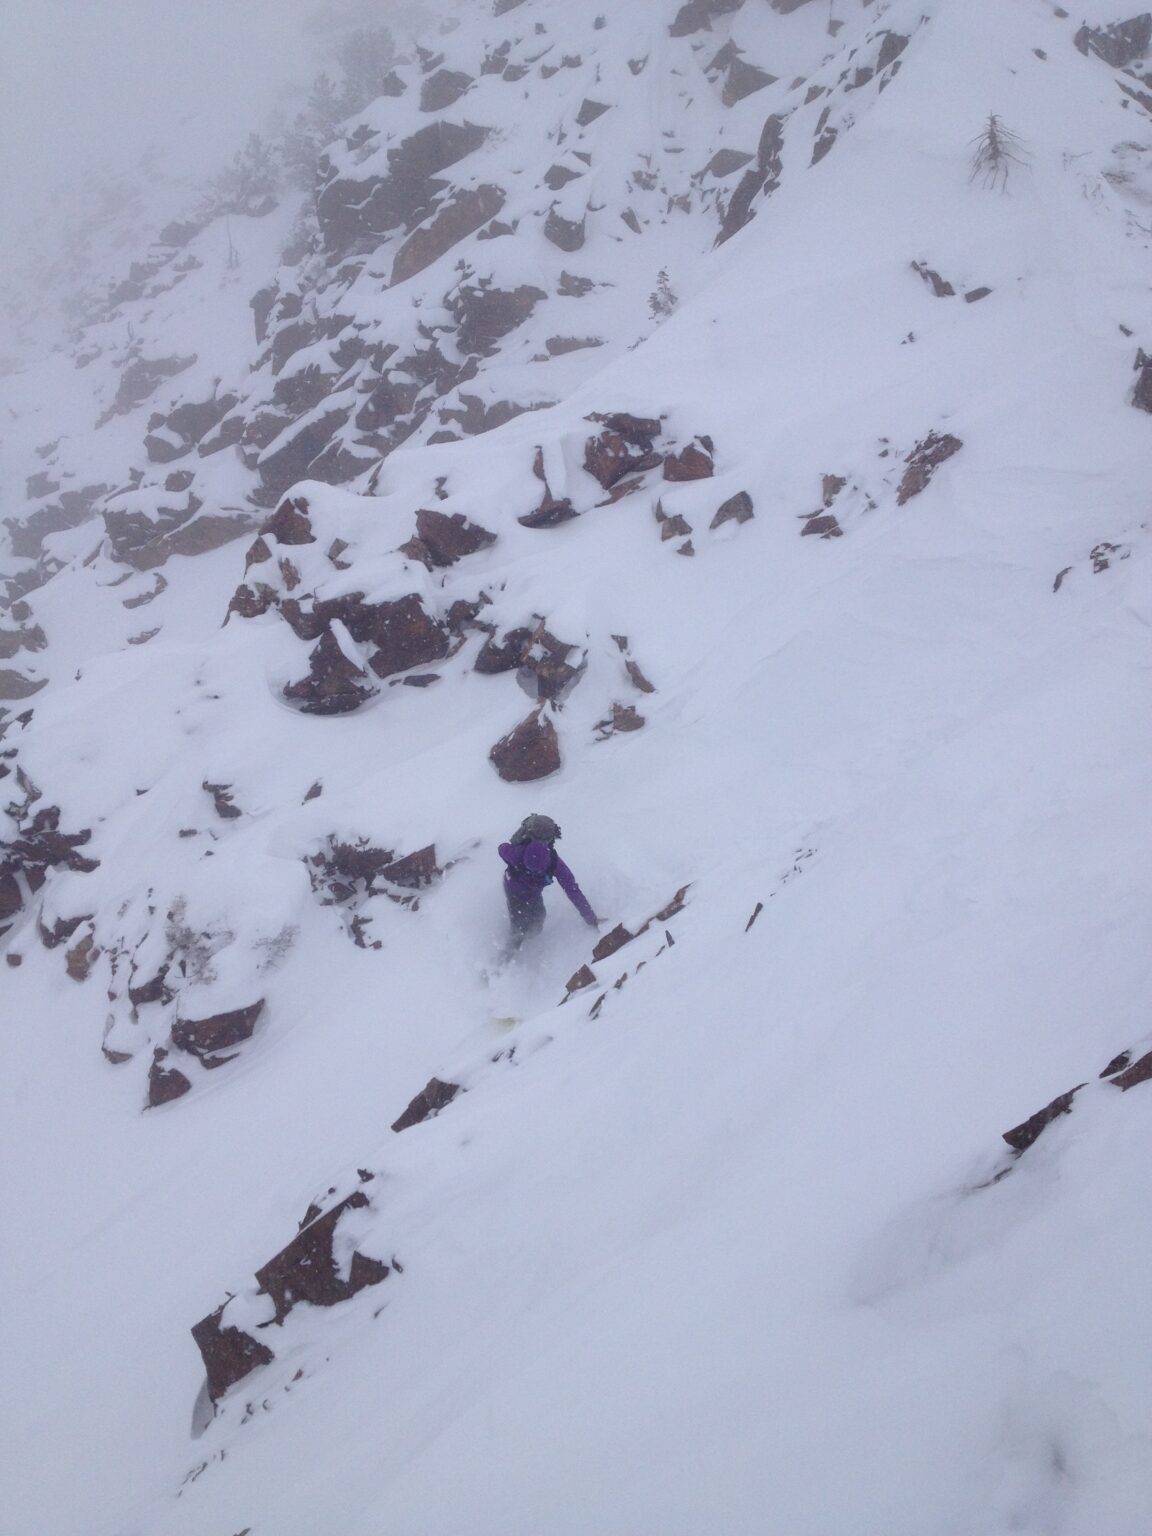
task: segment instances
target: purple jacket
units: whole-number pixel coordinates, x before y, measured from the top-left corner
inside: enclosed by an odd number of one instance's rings
[[[501,843],[498,850],[507,867],[504,874],[505,891],[517,900],[526,900],[541,894],[554,877],[586,922],[595,927],[597,919],[570,869],[547,843],[535,840],[523,844]]]

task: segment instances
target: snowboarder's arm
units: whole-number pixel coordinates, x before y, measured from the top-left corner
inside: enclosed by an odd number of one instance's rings
[[[591,926],[598,926],[598,920],[581,890],[572,872],[564,862],[557,857],[555,869],[555,878],[585,921]]]
[[[512,844],[508,843],[501,843],[498,848],[499,855],[505,863],[511,867],[515,865],[515,851]]]

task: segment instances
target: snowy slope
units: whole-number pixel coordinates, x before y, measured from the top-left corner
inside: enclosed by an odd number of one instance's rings
[[[611,340],[539,365],[551,405],[464,440],[432,442],[434,416],[345,490],[312,476],[254,547],[256,470],[235,457],[195,456],[204,511],[242,508],[246,539],[139,570],[115,548],[113,519],[54,534],[26,606],[48,643],[13,663],[44,688],[9,707],[1,749],[43,797],[11,819],[10,848],[49,803],[77,842],[34,891],[23,871],[7,936],[3,1210],[7,1273],[3,1536],[170,1536],[497,1532],[938,1536],[1016,1531],[1137,1536],[1152,1516],[1146,1363],[1128,1337],[1149,1255],[1145,1092],[1092,1081],[1120,1051],[1147,1052],[1148,640],[1147,417],[1131,403],[1136,348],[1149,345],[1141,156],[1150,140],[1136,77],[1073,45],[1082,19],[1040,0],[696,7],[711,27],[681,36],[674,4],[597,26],[595,8],[533,0],[444,40],[448,69],[514,24],[525,58],[538,23],[560,53],[621,29],[588,80],[571,65],[564,112],[599,89],[621,118],[590,201],[619,205],[621,168],[674,126],[696,171],[739,119],[742,149],[785,112],[778,186],[754,194],[751,222],[713,249],[726,209],[707,201],[647,230],[634,262],[594,231],[586,258],[619,286],[593,313]],[[563,823],[563,849],[603,921],[599,944],[555,893],[539,947],[487,981],[502,930],[495,844],[534,809]],[[335,1227],[335,1289],[368,1260],[391,1271],[330,1308],[299,1303],[278,1323],[254,1273],[352,1193]],[[508,290],[547,269],[550,297],[478,373],[489,400],[528,398],[513,387],[553,325],[560,256],[515,235],[490,242],[493,281]],[[235,291],[202,281],[203,341],[190,306],[152,316],[166,355],[233,346],[235,316],[283,232],[256,220]],[[507,110],[502,170],[526,157],[519,221],[547,219],[557,74]],[[708,62],[732,34],[750,62],[780,78],[731,107],[663,96],[654,83]],[[230,1298],[221,1318],[275,1355],[207,1405],[192,1327]],[[316,610],[368,697],[345,714],[301,714],[282,690],[313,671]],[[656,460],[619,499],[589,470],[612,412],[653,419]],[[414,598],[431,625],[427,660],[373,669],[386,644],[351,633],[371,608]],[[526,784],[499,776],[488,751],[536,713],[555,729],[562,767]],[[502,673],[475,669],[483,648],[542,622],[576,675],[549,705],[538,652]],[[358,843],[402,858],[434,847],[435,875],[340,890],[333,850]],[[412,545],[418,508],[462,515],[496,540],[444,566]],[[358,294],[373,258],[332,285],[370,338],[397,336],[399,289]],[[1005,190],[970,179],[971,142],[992,111],[1020,138]],[[261,1002],[247,1039],[197,1055],[176,1043],[180,1021],[218,1019]],[[1076,1102],[1016,1158],[1001,1134],[1085,1081]],[[389,1127],[431,1077],[463,1089],[437,1116],[396,1134]],[[74,449],[130,463],[146,405]],[[883,90],[852,72],[875,65],[886,34],[908,39]],[[237,354],[229,385],[258,413],[262,370]],[[663,267],[681,300],[658,326],[645,301]],[[146,1110],[158,1070],[180,1070],[188,1091]],[[754,515],[710,526],[718,508],[744,491]],[[55,433],[31,386],[30,445]],[[576,515],[533,528],[543,492]],[[691,444],[714,472],[670,479]],[[614,705],[644,717],[640,729],[608,731]],[[1090,26],[1127,19],[1093,0]],[[541,134],[509,136],[522,109]],[[637,937],[603,955],[615,924]]]

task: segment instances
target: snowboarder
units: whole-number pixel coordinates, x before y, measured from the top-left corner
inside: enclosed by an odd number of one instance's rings
[[[508,842],[500,844],[498,851],[506,866],[503,879],[512,932],[509,952],[519,948],[524,939],[539,932],[545,922],[544,888],[555,879],[589,926],[597,928],[599,921],[580,889],[572,872],[558,855],[554,845],[561,835],[561,829],[550,817],[530,814]]]

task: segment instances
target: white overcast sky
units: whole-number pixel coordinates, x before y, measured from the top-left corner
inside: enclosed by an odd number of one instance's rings
[[[291,112],[297,103],[285,83],[294,80],[306,87],[316,71],[317,38],[305,39],[302,20],[319,9],[319,0],[3,0],[0,45],[0,196],[9,229],[44,187],[53,188],[73,165],[131,165],[151,141],[177,155],[179,168],[196,175],[228,161],[248,130],[257,126],[279,101]],[[386,20],[389,0],[381,0],[377,12]]]

